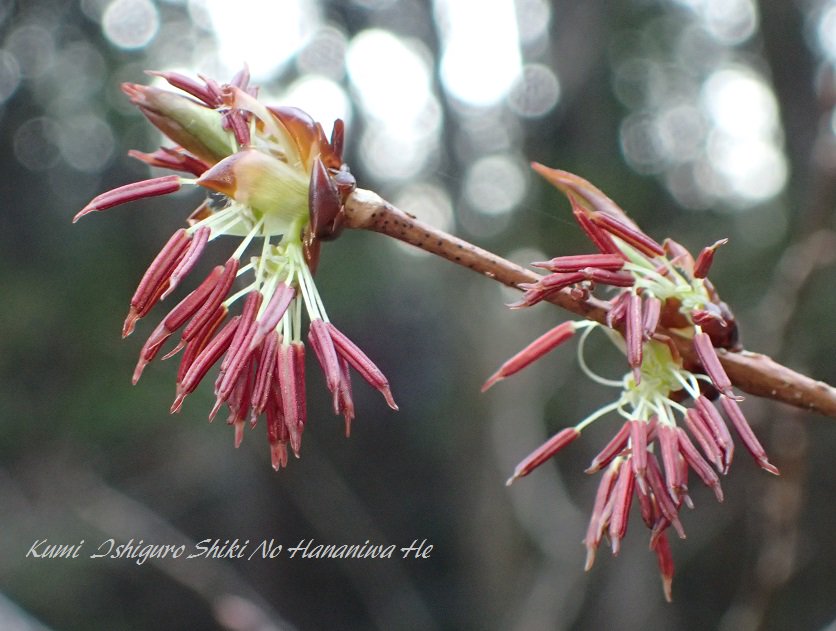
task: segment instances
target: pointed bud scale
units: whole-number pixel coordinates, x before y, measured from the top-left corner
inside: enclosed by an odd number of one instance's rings
[[[312,158],[321,151],[320,140],[324,140],[324,136],[320,139],[315,121],[305,112],[295,107],[283,106],[268,106],[269,112],[277,119],[293,141],[299,156],[303,164],[310,165]]]
[[[497,382],[520,371],[572,337],[575,331],[575,322],[567,321],[555,327],[535,340],[522,350],[505,362],[483,385],[481,391],[485,392]]]
[[[693,277],[697,278],[705,278],[707,275],[714,258],[714,254],[717,248],[728,243],[728,239],[727,238],[716,241],[712,246],[705,247],[698,256],[694,265]]]
[[[321,159],[318,157],[314,159],[309,188],[308,205],[312,232],[317,237],[324,237],[329,235],[333,224],[342,206],[341,200],[335,183]]]
[[[213,164],[235,152],[232,135],[223,129],[221,113],[213,108],[205,106],[187,97],[163,89],[124,82],[122,90],[154,126],[175,143],[193,155],[209,164]]]
[[[711,402],[706,397],[701,395],[695,402],[697,410],[712,434],[714,441],[718,446],[722,453],[723,467],[722,473],[725,475],[728,471],[733,458],[734,446],[731,436],[725,422]]]
[[[626,299],[625,339],[627,347],[627,354],[628,362],[632,369],[635,382],[638,386],[641,380],[642,349],[643,343],[643,334],[641,318],[641,300],[637,294],[631,292]]]
[[[105,210],[121,204],[150,197],[165,195],[177,191],[181,188],[181,177],[176,175],[168,175],[125,185],[109,191],[94,198],[80,211],[73,217],[73,223],[91,212]]]
[[[577,272],[585,268],[595,268],[601,270],[607,270],[616,271],[621,269],[625,262],[624,258],[618,255],[610,254],[583,254],[557,257],[550,260],[530,263],[532,266],[546,269],[552,272]]]
[[[629,514],[634,490],[635,480],[632,466],[625,462],[622,466],[613,493],[613,508],[609,524],[609,536],[613,555],[618,556],[621,541],[626,534]]]
[[[506,486],[510,486],[515,480],[528,475],[532,471],[548,460],[559,451],[575,440],[580,436],[580,432],[573,427],[569,427],[562,430],[553,436],[530,454],[516,466],[514,473],[506,482]]]
[[[185,374],[182,380],[177,386],[177,392],[175,400],[171,408],[172,414],[179,411],[186,396],[192,392],[210,369],[226,351],[230,344],[239,324],[240,316],[234,316],[196,358]]]
[[[780,475],[779,470],[768,461],[765,451],[746,420],[737,402],[725,396],[721,396],[720,399],[721,404],[727,416],[731,421],[745,446],[759,465],[764,470],[775,475]]]
[[[345,129],[344,122],[340,119],[336,119],[334,122],[330,139],[330,143],[332,151],[336,159],[340,162],[342,162],[343,154]]]
[[[604,514],[621,467],[623,460],[615,460],[602,475],[598,488],[590,520],[584,541],[587,553],[584,571],[589,571],[593,565],[596,551],[600,543],[605,523],[610,519]]]
[[[680,452],[689,466],[694,470],[706,486],[713,490],[718,502],[722,502],[724,499],[718,476],[708,463],[702,457],[683,429],[678,427],[676,431]]]
[[[631,420],[627,422],[630,430],[630,445],[632,456],[630,459],[634,472],[635,477],[640,489],[643,493],[647,493],[645,480],[647,465],[647,437],[648,423],[643,420]]]
[[[590,465],[584,472],[590,474],[594,473],[606,466],[624,450],[630,437],[630,426],[629,421],[623,424],[619,431],[601,451],[593,459]]]
[[[731,383],[718,357],[710,337],[705,332],[700,332],[694,335],[693,341],[694,349],[703,367],[717,389],[728,397],[738,400],[742,399],[734,395]]]
[[[661,245],[637,228],[604,213],[598,213],[591,216],[592,221],[611,234],[621,239],[640,252],[649,257],[664,255],[664,250]]]
[[[330,322],[326,324],[338,354],[350,364],[368,383],[382,394],[390,408],[397,411],[398,407],[393,399],[388,381],[378,367],[348,338]]]
[[[308,179],[304,174],[284,161],[253,148],[239,151],[215,164],[197,180],[197,184],[206,188],[223,194],[242,204],[249,206],[259,216],[265,216],[267,231],[285,231],[278,228],[307,215],[308,211]]]
[[[661,532],[658,537],[653,548],[656,554],[662,582],[664,595],[667,602],[672,602],[672,583],[674,572],[674,565],[669,543],[666,533]]]

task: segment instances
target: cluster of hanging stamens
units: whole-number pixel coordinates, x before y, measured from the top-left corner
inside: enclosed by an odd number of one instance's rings
[[[582,370],[596,382],[621,389],[620,398],[594,412],[574,426],[563,429],[521,461],[507,484],[528,474],[579,437],[584,427],[613,412],[625,419],[617,434],[592,461],[587,473],[603,472],[584,543],[587,549],[586,570],[590,569],[602,539],[608,537],[614,556],[619,553],[634,495],[638,501],[643,521],[651,531],[650,547],[657,555],[666,599],[671,600],[673,562],[666,532],[671,525],[681,539],[686,537],[678,514],[682,505],[694,507],[687,489],[690,470],[723,501],[719,477],[728,473],[735,448],[727,424],[711,400],[718,397],[721,408],[760,467],[778,475],[746,420],[714,347],[736,348],[737,342],[735,321],[706,277],[716,250],[726,239],[702,250],[696,261],[684,247],[669,239],[662,246],[640,230],[609,198],[580,177],[534,164],[535,169],[568,195],[578,224],[597,248],[599,253],[558,257],[532,264],[550,272],[535,283],[519,285],[525,294],[512,308],[531,306],[561,291],[569,291],[578,299],[587,299],[601,286],[618,292],[608,300],[606,322],[564,322],[540,337],[505,363],[486,382],[482,391],[524,368],[583,330],[577,354]],[[630,370],[621,380],[604,379],[590,369],[583,355],[584,342],[593,329],[601,330],[626,355]],[[691,338],[699,364],[686,366],[668,332]]]
[[[390,407],[397,410],[386,377],[362,351],[329,321],[313,279],[320,241],[338,233],[342,201],[355,184],[341,159],[343,127],[339,120],[329,142],[320,125],[296,108],[262,106],[244,71],[225,86],[204,78],[202,83],[175,73],[154,73],[194,98],[131,83],[122,87],[148,119],[179,145],[146,154],[132,150],[131,155],[150,165],[175,170],[195,176],[168,175],[124,186],[95,197],[74,219],[133,200],[175,192],[185,185],[203,186],[208,197],[189,218],[189,227],[177,230],[150,265],[132,298],[122,337],[132,334],[137,321],[175,290],[200,259],[209,241],[228,234],[242,239],[225,264],[217,266],[165,316],[143,345],[133,377],[134,384],[171,337],[180,330],[179,339],[163,360],[182,352],[176,383],[176,396],[170,412],[179,412],[186,396],[192,393],[214,365],[220,363],[210,421],[225,404],[229,410],[228,423],[235,427],[235,446],[240,445],[247,422],[253,428],[261,416],[265,416],[274,469],[287,466],[287,444],[298,457],[306,421],[304,317],[309,321],[307,338],[323,370],[335,413],[344,417],[347,436],[355,413],[349,367],[382,393]],[[247,286],[231,294],[235,279],[251,272],[253,278]],[[229,308],[243,298],[242,312],[229,318]],[[258,239],[262,242],[255,255],[244,257]]]

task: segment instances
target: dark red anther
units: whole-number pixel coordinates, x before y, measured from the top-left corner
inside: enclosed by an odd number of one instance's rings
[[[282,343],[279,348],[277,360],[279,379],[281,387],[282,413],[294,455],[299,458],[302,432],[304,428],[304,424],[299,417],[300,405],[299,396],[305,394],[299,392],[300,381],[303,382],[305,376],[300,377],[297,373],[297,365],[292,344]],[[305,406],[303,401],[300,406]]]
[[[237,329],[240,316],[235,316],[229,321],[196,358],[178,384],[176,398],[171,408],[172,414],[179,411],[186,396],[192,392],[210,369],[218,360],[228,348]]]
[[[134,386],[138,381],[146,364],[155,358],[164,342],[193,315],[206,299],[220,275],[222,268],[216,267],[199,286],[174,307],[151,334],[140,352],[140,357],[134,372],[133,379]]]
[[[713,245],[703,248],[703,249],[698,256],[694,265],[694,269],[693,274],[695,278],[705,278],[707,275],[713,260],[716,249],[720,246],[728,243],[728,239],[723,239],[716,241]]]
[[[661,301],[653,295],[644,297],[642,315],[642,325],[643,339],[650,340],[658,325],[661,311]]]
[[[348,363],[342,357],[339,360],[342,377],[339,388],[339,405],[338,412],[343,414],[345,422],[345,431],[346,437],[350,437],[351,423],[355,414],[355,410],[353,402],[353,397],[351,379]]]
[[[677,436],[673,427],[664,423],[657,426],[657,436],[661,449],[661,454],[667,486],[671,498],[675,503],[679,502],[682,489],[682,482],[680,474],[678,459],[678,445]]]
[[[664,595],[667,602],[672,602],[672,583],[674,572],[674,567],[673,558],[667,536],[665,532],[661,530],[656,539],[653,548],[657,556],[658,565],[662,582]]]
[[[618,255],[610,254],[582,254],[556,257],[550,260],[530,263],[532,266],[542,268],[554,272],[576,272],[586,268],[595,268],[601,270],[609,270],[613,271],[620,270],[623,266],[625,262],[624,258]]]
[[[632,501],[635,481],[633,468],[625,462],[622,466],[613,493],[613,507],[609,525],[609,536],[613,555],[617,556],[620,550],[620,543],[626,533],[630,508]]]
[[[627,422],[630,429],[630,445],[632,456],[630,459],[636,480],[642,493],[647,493],[646,484],[645,480],[647,467],[647,438],[648,422],[641,420],[631,420]]]
[[[251,139],[250,134],[250,129],[245,116],[241,110],[233,109],[224,114],[222,118],[222,123],[225,129],[231,130],[238,146],[241,149],[249,148]]]
[[[390,408],[398,411],[398,407],[394,401],[388,381],[378,367],[364,354],[362,350],[341,332],[331,323],[326,323],[338,354],[348,362],[368,383],[382,394]]]
[[[585,280],[585,274],[581,271],[568,273],[554,273],[544,276],[536,285],[537,288],[549,292],[556,291]]]
[[[641,374],[643,335],[641,309],[641,300],[637,294],[631,292],[625,300],[626,304],[625,339],[627,347],[627,353],[628,363],[631,367],[635,382],[638,386],[641,380]]]
[[[337,187],[323,161],[318,156],[313,162],[309,190],[309,210],[312,233],[318,238],[328,237],[342,205]]]
[[[184,228],[175,232],[153,261],[141,280],[131,300],[131,308],[123,326],[123,337],[130,335],[137,320],[147,314],[168,286],[170,276],[180,261],[185,255],[191,239]]]
[[[91,212],[105,210],[124,203],[150,197],[164,195],[177,191],[181,188],[180,175],[169,175],[132,183],[117,188],[104,193],[94,198],[80,211],[73,217],[73,223],[77,222],[80,218]]]
[[[680,452],[689,466],[694,470],[706,486],[710,487],[714,492],[718,502],[723,502],[723,495],[718,476],[705,459],[700,454],[685,432],[682,428],[677,428],[676,432]]]
[[[661,245],[640,230],[621,221],[605,213],[599,212],[592,215],[591,220],[609,233],[621,239],[634,248],[649,257],[664,255],[664,250]]]
[[[251,291],[247,295],[242,311],[240,324],[221,365],[216,387],[217,400],[222,402],[228,399],[241,373],[245,368],[252,353],[251,341],[255,333],[256,324],[255,319],[262,302],[263,297],[259,291]]]
[[[593,459],[590,465],[584,472],[590,474],[595,473],[608,464],[624,450],[630,437],[630,422],[626,421],[618,432],[610,441]]]
[[[178,284],[180,279],[188,275],[199,260],[208,242],[211,230],[207,227],[202,227],[197,229],[191,237],[191,241],[185,254],[180,260],[172,272],[170,276],[168,287],[161,296],[162,300],[169,295]]]
[[[647,480],[661,513],[675,528],[679,537],[683,539],[686,537],[684,530],[678,516],[678,509],[668,492],[656,459],[654,455],[648,454]]]
[[[727,397],[738,400],[742,400],[742,398],[734,395],[731,383],[718,357],[710,337],[705,332],[700,332],[694,335],[693,342],[694,349],[703,367],[717,389]]]
[[[718,472],[724,471],[723,458],[723,450],[716,441],[711,430],[708,426],[700,413],[697,409],[690,408],[686,411],[685,418],[685,422],[691,434],[697,441],[701,448],[704,455],[714,466]]]
[[[339,359],[328,329],[323,320],[316,318],[310,322],[308,337],[315,354],[326,378],[327,387],[333,396],[335,413],[339,413],[339,388],[342,377]]]
[[[626,271],[615,271],[589,267],[581,270],[585,279],[597,283],[617,287],[630,287],[634,285],[635,279],[631,273]]]
[[[580,436],[580,432],[575,427],[569,427],[560,431],[532,452],[523,460],[517,465],[513,474],[507,481],[506,485],[510,486],[514,481],[522,477],[526,476],[561,450]]]
[[[497,382],[520,371],[572,337],[575,331],[575,322],[567,321],[555,327],[543,335],[536,339],[523,349],[504,363],[485,383],[482,387],[482,392],[484,392]]]
[[[238,259],[231,258],[227,261],[219,278],[212,292],[198,311],[184,329],[181,338],[183,342],[187,342],[193,338],[197,333],[213,316],[216,310],[225,299],[236,277],[239,265]]]
[[[601,253],[617,255],[624,258],[624,256],[608,234],[592,221],[572,195],[568,195],[571,205],[572,203],[574,217],[580,226],[595,246]]]
[[[128,155],[151,166],[186,172],[199,177],[204,172],[210,167],[207,163],[189,154],[184,151],[165,147],[163,147],[152,153],[146,153],[135,150],[129,150]]]
[[[725,422],[711,402],[704,396],[700,395],[695,402],[697,410],[710,431],[716,445],[718,446],[722,453],[723,468],[721,473],[726,474],[728,471],[733,458],[734,446],[732,439]]]
[[[177,379],[177,383],[181,382],[189,368],[195,360],[212,339],[218,329],[225,319],[228,313],[225,307],[219,306],[214,315],[192,340],[185,345],[185,349],[178,368]],[[170,353],[162,359],[166,359],[175,353]]]
[[[255,383],[253,389],[251,403],[252,409],[251,426],[256,424],[258,416],[264,412],[267,407],[271,389],[275,386],[275,378],[277,367],[278,350],[281,336],[278,332],[272,331],[266,336],[261,345],[261,350],[258,357],[258,365]]]
[[[779,470],[769,462],[764,449],[752,430],[745,418],[736,401],[721,395],[720,400],[721,404],[726,414],[732,422],[737,432],[747,449],[758,463],[760,467],[772,474],[776,475],[780,474]]]
[[[587,553],[584,571],[589,571],[594,563],[595,554],[610,517],[605,512],[608,505],[612,506],[609,500],[619,472],[620,467],[624,466],[623,461],[616,461],[602,475],[598,488],[590,520],[584,541]]]
[[[295,288],[284,283],[280,282],[276,287],[264,311],[258,320],[256,332],[252,342],[252,346],[258,346],[267,334],[271,331],[275,330],[288,308],[295,295]]]

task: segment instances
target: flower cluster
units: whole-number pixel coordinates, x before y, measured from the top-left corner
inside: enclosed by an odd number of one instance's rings
[[[615,203],[588,182],[572,174],[535,164],[534,169],[565,193],[570,200],[576,220],[597,249],[598,253],[560,257],[532,264],[549,272],[536,282],[519,286],[526,292],[514,308],[533,305],[560,291],[570,291],[579,299],[589,299],[599,286],[616,292],[605,302],[606,322],[564,322],[540,337],[505,363],[487,381],[482,390],[521,370],[582,330],[578,354],[581,367],[594,381],[620,389],[621,395],[574,426],[563,429],[523,460],[507,483],[523,477],[579,437],[584,427],[613,412],[625,419],[617,434],[592,461],[587,473],[603,472],[584,543],[587,549],[587,571],[604,536],[608,537],[613,554],[618,554],[635,495],[644,522],[650,530],[650,547],[658,557],[666,598],[670,601],[673,563],[666,530],[672,526],[680,538],[685,536],[678,512],[683,504],[693,508],[688,492],[688,476],[691,471],[723,501],[719,476],[728,473],[735,447],[728,426],[711,399],[715,399],[758,464],[770,473],[778,474],[746,420],[714,347],[734,348],[737,344],[735,320],[706,277],[716,250],[725,240],[704,249],[696,259],[682,246],[669,239],[661,245],[640,230]],[[601,378],[589,368],[583,357],[584,342],[593,329],[601,329],[626,356],[630,371],[619,381]],[[687,365],[669,334],[691,339],[698,362]]]
[[[215,386],[216,402],[209,416],[211,420],[224,404],[229,408],[228,423],[235,427],[235,445],[240,444],[247,421],[253,427],[264,414],[274,469],[286,466],[288,442],[297,458],[306,421],[304,318],[309,320],[307,339],[323,370],[336,414],[344,416],[346,436],[354,415],[350,367],[382,393],[390,407],[397,410],[386,377],[362,351],[329,321],[313,279],[321,240],[334,237],[341,228],[343,201],[354,188],[354,179],[342,161],[343,122],[337,121],[328,140],[320,124],[296,108],[267,106],[258,101],[246,69],[225,85],[204,77],[200,82],[173,72],[154,73],[185,94],[150,86],[123,84],[123,90],[148,119],[176,145],[147,154],[132,150],[132,156],[150,165],[180,172],[122,186],[94,198],[74,219],[137,199],[169,194],[189,185],[203,188],[207,197],[188,218],[188,227],[177,230],[150,265],[132,298],[122,337],[132,334],[136,322],[173,291],[195,266],[209,241],[228,234],[241,240],[225,264],[217,266],[167,314],[145,342],[133,377],[134,384],[172,335],[180,331],[179,341],[164,359],[182,351],[172,412],[179,411],[185,397],[196,389],[213,365],[221,363]],[[237,291],[231,291],[237,277],[251,273],[249,284]],[[239,314],[230,317],[229,308],[240,299],[244,303]]]

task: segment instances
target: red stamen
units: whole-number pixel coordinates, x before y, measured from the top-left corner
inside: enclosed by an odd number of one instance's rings
[[[144,198],[163,195],[178,191],[181,187],[180,175],[169,175],[124,185],[104,193],[94,198],[80,211],[73,217],[73,223],[77,222],[80,218],[91,212],[105,210],[118,205]]]
[[[618,477],[619,469],[623,465],[620,460],[618,464],[614,464],[607,469],[602,476],[598,488],[590,520],[584,541],[587,553],[584,571],[589,571],[593,565],[596,551],[600,543],[604,528],[609,519],[605,512],[613,488]]]
[[[737,432],[747,449],[752,455],[758,463],[761,468],[775,475],[780,475],[779,470],[769,462],[764,449],[746,420],[738,404],[735,400],[722,396],[720,398],[721,404],[726,414],[731,420]]]
[[[573,427],[569,427],[562,430],[556,434],[536,449],[517,465],[513,475],[507,480],[506,485],[509,486],[516,480],[522,477],[526,476],[557,453],[580,436],[580,432]]]
[[[581,270],[586,280],[615,287],[630,287],[634,285],[635,279],[631,273],[626,271],[613,271],[589,267]]]
[[[625,223],[605,213],[598,212],[593,214],[591,218],[593,222],[611,234],[618,237],[642,253],[649,257],[664,255],[664,249],[653,239],[636,228]]]
[[[627,531],[628,518],[633,496],[635,479],[632,467],[625,463],[621,468],[615,488],[613,492],[614,500],[609,526],[609,536],[613,555],[617,556],[620,550],[620,544]]]
[[[388,381],[378,367],[348,338],[331,323],[326,323],[338,354],[346,360],[368,383],[381,392],[390,408],[399,410],[392,396]]]
[[[192,339],[203,326],[211,319],[219,305],[223,302],[236,276],[239,264],[238,259],[229,259],[225,265],[223,271],[212,292],[205,302],[184,329],[181,338],[183,342],[187,342]]]
[[[483,385],[481,391],[485,392],[497,382],[520,371],[572,337],[575,331],[575,322],[569,321],[561,324],[542,335],[504,363]]]
[[[728,397],[737,400],[743,399],[734,395],[731,382],[728,377],[718,357],[710,337],[705,332],[699,332],[694,336],[693,341],[694,349],[703,367],[717,389]]]
[[[623,257],[612,254],[584,254],[580,255],[574,255],[557,257],[547,261],[535,262],[531,263],[532,266],[546,269],[552,272],[576,272],[586,268],[595,268],[601,270],[620,270],[623,266],[625,261]]]
[[[676,432],[680,452],[688,464],[697,474],[706,486],[713,490],[718,502],[723,502],[723,494],[717,474],[700,454],[685,432],[682,428],[677,428]]]
[[[685,418],[685,422],[692,435],[697,441],[706,457],[712,462],[718,472],[722,472],[724,468],[722,462],[722,450],[715,440],[711,431],[697,409],[690,408],[686,411]]]
[[[170,276],[168,287],[160,298],[163,299],[171,293],[178,284],[180,279],[187,276],[199,260],[208,242],[211,230],[207,227],[202,227],[197,229],[191,237],[191,241],[187,250],[174,269]]]
[[[610,441],[593,459],[590,465],[584,472],[590,474],[595,473],[608,464],[623,451],[630,436],[630,426],[629,421],[624,423],[620,430]]]
[[[693,277],[697,278],[705,278],[707,275],[714,258],[715,251],[720,246],[728,243],[728,238],[719,240],[712,245],[704,248],[703,249],[698,256],[694,265]]]
[[[711,402],[704,396],[700,395],[695,402],[697,410],[709,429],[713,437],[715,442],[722,452],[723,460],[723,474],[727,473],[733,458],[734,446],[732,439],[725,422]]]
[[[628,362],[632,369],[634,380],[637,385],[641,382],[641,375],[643,335],[641,312],[641,300],[638,295],[631,292],[626,299],[626,314],[625,337],[627,348],[627,354]]]
[[[630,430],[630,438],[632,457],[630,458],[636,480],[642,493],[647,493],[645,478],[647,466],[647,438],[648,422],[641,420],[631,420],[627,422]]]
[[[650,340],[658,325],[661,311],[661,301],[654,296],[646,296],[643,303],[642,320],[643,339]]]
[[[255,426],[258,417],[267,407],[271,389],[274,385],[277,366],[278,349],[281,337],[278,332],[274,331],[268,335],[261,345],[261,351],[258,358],[258,368],[251,401],[252,409],[251,425]]]
[[[666,533],[662,532],[658,535],[653,548],[656,553],[663,586],[663,591],[667,602],[672,602],[672,583],[674,572],[674,566],[673,559]]]

